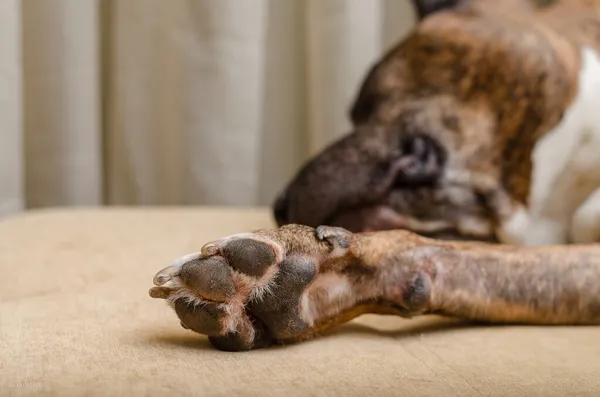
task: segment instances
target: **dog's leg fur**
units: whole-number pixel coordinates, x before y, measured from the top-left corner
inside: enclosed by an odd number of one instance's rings
[[[408,317],[426,314],[437,314],[471,320],[499,323],[542,324],[600,324],[600,245],[574,246],[524,247],[467,242],[443,242],[424,238],[410,232],[400,230],[353,234],[341,228],[289,225],[281,228],[231,236],[208,245],[202,251],[159,272],[150,293],[153,297],[165,299],[172,304],[184,327],[208,336],[216,347],[225,350],[244,350],[263,347],[278,343],[304,340],[364,313],[393,314]]]

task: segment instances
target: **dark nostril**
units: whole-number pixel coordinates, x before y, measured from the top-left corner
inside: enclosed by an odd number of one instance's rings
[[[278,226],[282,226],[286,224],[288,219],[288,209],[287,190],[281,193],[277,198],[275,202],[273,211],[275,219],[278,225]]]

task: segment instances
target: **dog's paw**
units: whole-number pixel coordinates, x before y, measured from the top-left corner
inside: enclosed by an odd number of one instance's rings
[[[320,227],[316,229],[295,225],[289,225],[278,229],[233,235],[205,245],[200,252],[182,257],[155,275],[153,288],[149,291],[152,297],[165,299],[172,305],[183,327],[208,336],[214,346],[222,350],[238,351],[264,347],[281,341],[302,339],[322,323],[352,310],[360,300],[364,300],[371,293],[365,286],[370,274],[363,269],[357,277],[352,276],[356,266],[350,270],[343,265],[352,262],[352,234],[340,228]]]

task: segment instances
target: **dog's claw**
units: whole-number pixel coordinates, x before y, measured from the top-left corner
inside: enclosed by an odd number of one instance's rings
[[[182,266],[184,264],[195,259],[199,259],[201,257],[201,253],[192,253],[179,258],[174,261],[168,266],[164,268],[157,273],[153,279],[153,283],[157,286],[163,286],[174,278],[178,276]]]
[[[153,283],[157,286],[162,286],[172,278],[170,275],[164,274],[157,274],[153,280]]]
[[[201,249],[201,253],[202,257],[206,258],[217,255],[220,251],[219,247],[213,242],[204,245]]]
[[[338,248],[347,249],[350,245],[348,239],[345,237],[350,233],[348,231],[342,228],[338,227],[333,227],[321,225],[316,228],[315,233],[316,237],[320,240],[326,241],[328,243],[334,248]]]
[[[152,287],[149,291],[149,293],[150,297],[158,299],[167,299],[173,292],[173,290],[169,288],[161,287]]]

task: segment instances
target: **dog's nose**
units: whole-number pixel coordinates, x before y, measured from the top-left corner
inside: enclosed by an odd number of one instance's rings
[[[287,188],[278,196],[275,202],[273,210],[275,219],[278,225],[281,226],[287,224],[288,220],[288,209]]]

